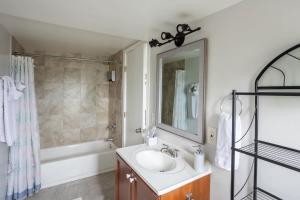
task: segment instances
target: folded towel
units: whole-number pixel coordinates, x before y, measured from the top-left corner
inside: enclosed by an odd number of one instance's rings
[[[217,144],[215,160],[215,164],[219,167],[229,171],[231,171],[231,157],[232,135],[232,115],[224,112],[223,111],[220,115],[219,120],[218,127]],[[241,136],[241,120],[239,115],[237,115],[236,118],[236,135],[235,141],[237,141]],[[239,165],[239,153],[235,153],[235,169],[238,169]],[[241,147],[241,143],[239,142],[234,145],[238,148]]]
[[[16,138],[16,121],[17,119],[15,111],[17,101],[23,94],[22,92],[18,91],[14,83],[13,79],[7,76],[3,76],[0,80],[0,142],[5,142],[8,146],[12,146]],[[20,85],[19,85],[18,89],[23,89],[25,88]]]

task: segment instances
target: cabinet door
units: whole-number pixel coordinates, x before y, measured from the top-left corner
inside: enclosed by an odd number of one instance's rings
[[[183,186],[177,189],[166,194],[161,196],[161,200],[191,200],[189,199],[196,200],[209,200],[210,198],[210,176],[205,176],[189,184]]]
[[[130,167],[122,160],[118,157],[117,162],[116,181],[116,200],[131,200],[131,196],[132,190],[131,184],[128,179],[127,176],[132,173],[132,171]]]
[[[193,199],[198,200],[209,200],[210,198],[210,175],[203,177],[202,178],[198,180],[193,182],[192,185],[192,195]]]
[[[133,186],[134,188],[134,195],[133,200],[158,200],[158,197],[147,185],[138,175],[134,174],[135,181]]]

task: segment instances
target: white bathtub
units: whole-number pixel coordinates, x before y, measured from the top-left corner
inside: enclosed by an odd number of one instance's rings
[[[41,176],[42,188],[50,187],[72,181],[115,170],[115,164],[116,160],[115,153],[116,146],[112,143],[103,140],[96,141],[90,142],[73,145],[58,147],[43,149],[41,149]]]

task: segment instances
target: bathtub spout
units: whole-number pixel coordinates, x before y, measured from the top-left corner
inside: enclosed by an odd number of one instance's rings
[[[106,142],[113,142],[115,140],[112,138],[108,138],[104,139]]]

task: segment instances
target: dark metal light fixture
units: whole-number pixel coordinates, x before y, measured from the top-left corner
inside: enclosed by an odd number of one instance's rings
[[[175,36],[168,32],[162,32],[161,35],[161,39],[164,40],[168,40],[162,43],[160,42],[156,39],[152,39],[149,43],[150,47],[158,47],[164,45],[173,41],[177,47],[179,47],[183,44],[185,40],[185,36],[197,31],[198,31],[202,28],[200,27],[195,28],[197,29],[191,29],[189,25],[187,24],[178,24],[176,28],[177,32]]]

